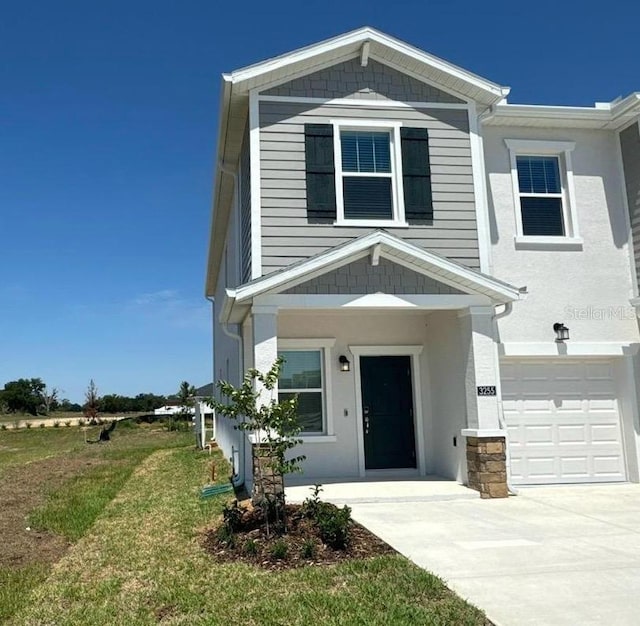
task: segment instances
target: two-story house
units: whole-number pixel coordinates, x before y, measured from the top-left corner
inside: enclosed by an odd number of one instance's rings
[[[277,392],[282,399],[298,395],[308,478],[437,475],[469,484],[486,497],[507,496],[507,485],[638,480],[638,325],[633,305],[638,292],[630,226],[640,238],[640,99],[637,95],[591,108],[508,105],[507,89],[368,27],[362,29],[223,75],[213,212],[205,293],[214,301],[214,377],[238,383],[249,366],[267,371],[279,354],[286,360]],[[239,481],[251,479],[251,440],[219,418],[216,435]]]

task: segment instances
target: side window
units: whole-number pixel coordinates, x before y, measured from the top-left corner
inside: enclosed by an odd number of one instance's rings
[[[326,416],[324,396],[323,353],[322,349],[306,350],[283,350],[278,352],[284,361],[278,385],[278,395],[280,400],[288,400],[295,396],[298,396],[298,412],[303,434],[323,434],[327,433],[326,424]]]
[[[565,236],[565,227],[563,215],[563,197],[560,173],[559,156],[544,156],[518,155],[516,156],[523,235],[534,235]]]
[[[510,155],[516,229],[516,246],[521,245],[525,248],[529,244],[552,245],[574,245],[581,248],[581,240],[579,239],[571,154],[575,146],[574,142],[505,139]]]

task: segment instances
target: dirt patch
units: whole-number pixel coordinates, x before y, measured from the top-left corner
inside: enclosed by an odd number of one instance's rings
[[[220,531],[221,526],[206,530],[202,537],[202,545],[216,562],[244,562],[269,570],[283,570],[310,565],[326,565],[352,559],[362,559],[380,555],[396,553],[394,549],[378,537],[354,521],[350,522],[349,541],[344,549],[335,549],[322,542],[317,526],[312,520],[305,516],[303,508],[299,505],[286,505],[287,531],[283,534],[272,533],[268,536],[259,512],[249,508],[243,517],[240,528],[233,534],[233,540]]]
[[[0,566],[18,567],[38,563],[48,564],[57,561],[71,544],[64,538],[48,531],[26,530],[29,526],[28,517],[29,513],[45,502],[48,492],[55,489],[74,476],[86,470],[88,466],[96,466],[102,462],[84,458],[53,457],[6,469],[0,480],[0,501],[2,505],[0,509]]]

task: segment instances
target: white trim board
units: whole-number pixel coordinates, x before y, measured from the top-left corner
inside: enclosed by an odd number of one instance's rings
[[[290,96],[263,95],[258,96],[259,101],[288,103],[297,104],[316,104],[324,106],[349,107],[394,108],[414,108],[437,109],[456,109],[467,110],[474,104],[462,103],[452,103],[417,101],[402,101],[379,99],[333,98]]]
[[[637,354],[640,344],[631,342],[576,342],[569,340],[560,344],[554,341],[546,342],[506,342],[498,345],[500,357],[602,357],[621,356]]]
[[[251,91],[249,97],[249,118],[250,132],[249,136],[250,146],[250,178],[251,200],[251,278],[255,279],[262,275],[261,216],[261,207],[260,134],[259,111],[259,103],[256,91]]]
[[[359,476],[364,477],[368,474],[365,467],[364,434],[362,419],[363,415],[361,385],[360,356],[410,356],[414,410],[414,423],[417,469],[421,476],[426,475],[426,460],[424,436],[424,421],[421,390],[422,386],[419,357],[423,350],[423,345],[349,345],[349,351],[353,354],[354,388],[354,393],[356,404],[356,431],[357,440]]]

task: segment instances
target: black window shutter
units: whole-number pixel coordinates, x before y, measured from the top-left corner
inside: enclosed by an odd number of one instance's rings
[[[406,221],[429,221],[433,219],[433,210],[429,153],[428,131],[424,128],[411,128],[401,127],[401,143],[405,213]]]
[[[307,209],[309,219],[336,219],[335,175],[334,154],[333,126],[329,124],[305,124],[305,142]]]

